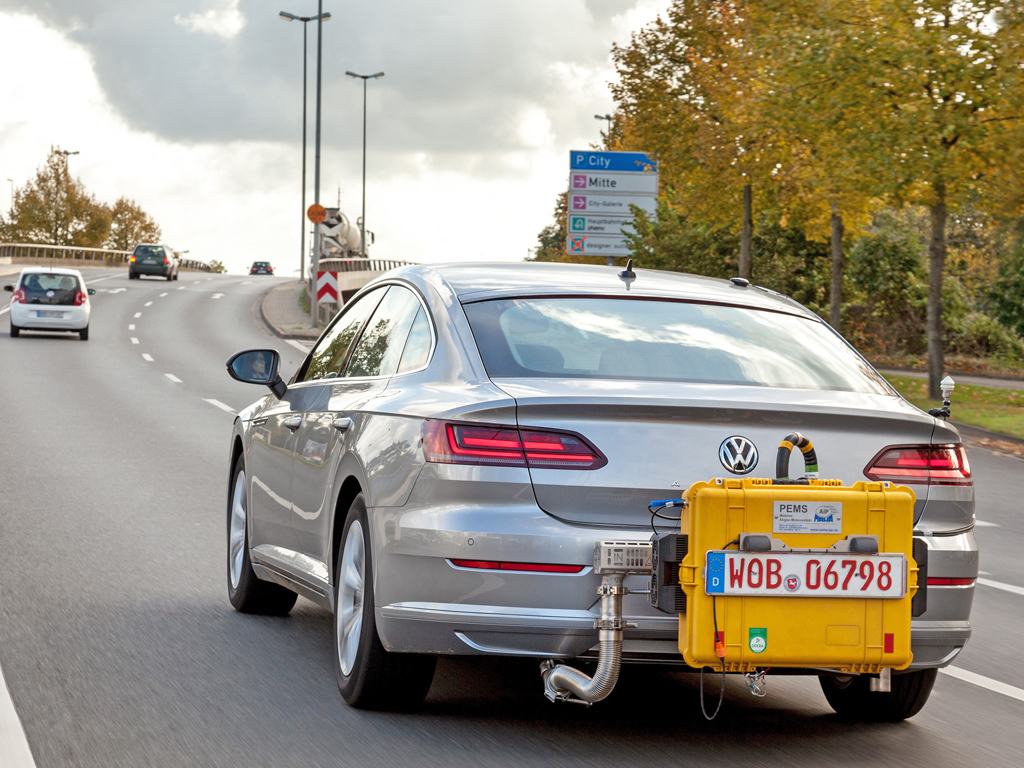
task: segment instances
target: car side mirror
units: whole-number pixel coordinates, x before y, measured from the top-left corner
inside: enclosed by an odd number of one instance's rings
[[[283,398],[287,390],[287,386],[281,378],[278,371],[280,360],[279,352],[272,349],[243,350],[229,358],[226,365],[229,374],[233,379],[246,383],[267,385],[279,399]]]
[[[93,289],[89,288],[88,291],[88,295],[95,295],[96,293],[96,289]]]
[[[12,285],[4,285],[4,290],[8,292],[13,292],[14,290],[14,286]]]

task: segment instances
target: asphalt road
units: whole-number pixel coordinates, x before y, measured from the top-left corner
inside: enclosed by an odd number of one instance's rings
[[[1024,703],[1011,694],[1024,688],[1024,511],[1024,462],[976,448],[969,451],[978,486],[982,568],[992,585],[978,585],[973,618],[976,635],[955,666],[1013,687],[1008,694],[943,674],[928,705],[918,717],[898,725],[857,725],[834,717],[814,679],[769,677],[767,698],[753,699],[740,681],[730,679],[719,719],[708,725],[700,715],[698,676],[628,668],[612,698],[589,709],[546,702],[535,662],[442,661],[424,708],[408,715],[361,712],[346,708],[335,687],[331,657],[331,617],[302,599],[288,618],[241,616],[228,605],[225,584],[225,506],[231,414],[262,393],[227,378],[223,361],[238,349],[269,345],[281,351],[287,376],[299,364],[302,352],[265,331],[252,311],[258,295],[280,279],[182,274],[180,282],[128,281],[124,272],[88,271],[94,288],[91,339],[27,334],[12,340],[0,314],[0,666],[36,766],[415,766],[599,766],[868,765],[1019,766]],[[13,751],[4,755],[4,709],[0,705],[0,767],[21,768]],[[718,687],[707,679],[710,704]]]

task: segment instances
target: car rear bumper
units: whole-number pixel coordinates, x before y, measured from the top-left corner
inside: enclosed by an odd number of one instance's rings
[[[19,328],[28,330],[67,331],[81,330],[89,326],[90,308],[85,306],[49,305],[24,305],[19,303],[11,305],[10,316],[11,323]],[[62,313],[60,318],[37,316],[41,311]]]
[[[173,269],[172,265],[145,265],[136,263],[129,266],[129,271],[134,274],[149,275],[167,276],[171,274]]]
[[[599,616],[597,590],[600,580],[591,567],[595,542],[603,539],[648,540],[651,532],[571,526],[546,516],[533,503],[473,510],[461,506],[390,509],[378,509],[376,560],[376,620],[383,644],[391,651],[462,655],[487,655],[571,658],[589,654],[599,640],[592,621]],[[912,621],[913,669],[949,665],[972,635],[969,620],[974,586],[930,588],[926,614]],[[643,593],[625,596],[622,611],[636,627],[624,631],[624,659],[637,662],[680,663],[677,617],[654,610]],[[977,551],[971,533],[944,538],[930,555],[930,573],[954,576],[971,565],[977,574]],[[451,559],[461,559],[585,565],[579,574],[481,570],[456,567]],[[625,579],[627,588],[647,590],[648,579],[637,576]]]

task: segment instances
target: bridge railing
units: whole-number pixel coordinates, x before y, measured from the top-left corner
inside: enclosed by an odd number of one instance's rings
[[[102,262],[106,264],[126,264],[133,252],[97,248],[36,244],[0,243],[0,260],[5,259],[24,261],[49,259],[54,260],[87,261]],[[209,265],[198,260],[181,259],[180,263],[182,267],[199,271],[209,271]]]

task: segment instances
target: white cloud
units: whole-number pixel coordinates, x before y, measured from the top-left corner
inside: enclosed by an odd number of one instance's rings
[[[244,28],[246,21],[244,16],[238,8],[239,0],[220,0],[214,7],[202,13],[193,12],[184,17],[177,13],[174,18],[174,23],[185,28],[191,32],[201,32],[228,39],[236,37]]]

